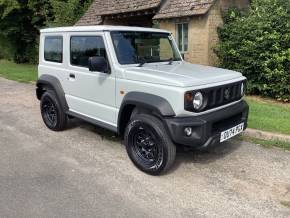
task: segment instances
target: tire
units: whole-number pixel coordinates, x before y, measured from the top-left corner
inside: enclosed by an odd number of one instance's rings
[[[176,152],[176,147],[171,140],[162,122],[157,118],[153,116],[145,114],[135,114],[132,118],[126,128],[124,137],[125,141],[126,149],[129,157],[135,166],[142,171],[150,175],[159,175],[169,170],[175,160]]]
[[[51,130],[56,131],[61,131],[65,129],[67,124],[67,116],[64,111],[59,102],[54,91],[50,90],[48,90],[42,95],[40,105],[41,113],[43,121],[47,127]]]

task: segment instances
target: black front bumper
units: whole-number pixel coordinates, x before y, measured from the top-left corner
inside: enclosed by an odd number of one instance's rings
[[[164,122],[170,135],[172,140],[177,144],[184,145],[201,149],[206,148],[212,145],[220,142],[220,136],[222,132],[233,127],[242,123],[245,123],[244,129],[248,128],[247,127],[247,123],[249,110],[249,106],[245,101],[241,101],[241,102],[225,108],[206,114],[198,116],[185,117],[179,118],[165,118]],[[188,137],[184,134],[184,128],[191,127],[193,131],[192,135]]]

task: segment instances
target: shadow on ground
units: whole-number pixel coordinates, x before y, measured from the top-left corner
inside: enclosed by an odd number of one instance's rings
[[[172,168],[169,173],[170,173],[176,170],[184,163],[190,163],[207,164],[215,161],[219,159],[222,159],[232,153],[241,146],[242,141],[236,140],[230,140],[230,141],[220,144],[214,146],[202,151],[193,149],[189,149],[179,146],[177,148],[177,152],[175,164]],[[91,132],[100,136],[102,140],[106,140],[123,144],[122,139],[114,133],[101,127],[95,126],[84,121],[77,119],[71,119],[69,123],[68,129],[81,128]],[[125,147],[124,150],[125,153]]]
[[[72,129],[79,128],[84,129],[91,132],[96,134],[100,136],[103,140],[106,140],[114,142],[121,142],[121,138],[119,137],[113,132],[97,126],[91,124],[81,120],[74,118],[72,119],[70,119],[69,122],[67,129]]]

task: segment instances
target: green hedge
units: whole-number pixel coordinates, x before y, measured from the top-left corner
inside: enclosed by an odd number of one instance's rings
[[[225,25],[219,31],[220,42],[216,49],[216,52],[219,58],[221,66],[227,68],[242,72],[248,79],[248,92],[251,94],[258,94],[274,98],[278,100],[286,101],[290,101],[290,0],[253,0],[250,10],[242,12],[235,9],[230,10],[225,14],[224,19]]]

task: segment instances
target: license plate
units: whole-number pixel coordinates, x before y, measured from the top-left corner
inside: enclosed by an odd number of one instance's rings
[[[236,126],[221,133],[220,143],[221,142],[222,142],[226,141],[231,138],[243,132],[244,128],[244,123],[240,124]]]

